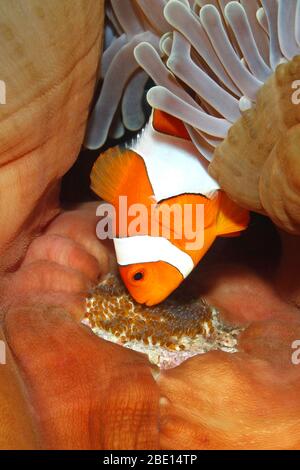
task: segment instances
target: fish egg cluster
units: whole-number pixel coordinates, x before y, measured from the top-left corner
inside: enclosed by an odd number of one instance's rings
[[[151,307],[137,304],[126,291],[118,277],[114,275],[110,275],[90,292],[86,300],[86,315],[84,323],[90,326],[97,335],[105,339],[144,353],[148,354],[149,360],[163,368],[173,367],[189,357],[213,349],[222,349],[231,352],[235,350],[237,330],[230,330],[219,323],[216,310],[211,307],[202,299],[189,300],[172,297],[159,305]]]

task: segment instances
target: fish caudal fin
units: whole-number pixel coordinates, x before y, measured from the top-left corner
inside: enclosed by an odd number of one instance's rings
[[[220,194],[220,203],[219,212],[217,220],[217,236],[236,236],[240,235],[240,232],[244,230],[248,227],[250,217],[248,210],[241,208],[235,203],[222,191]]]
[[[128,149],[122,149],[119,147],[114,147],[100,155],[94,164],[91,174],[91,189],[101,198],[105,201],[112,204],[116,207],[118,204],[119,196],[128,196],[129,203],[140,202],[144,202],[153,192],[146,171],[145,165],[143,159],[133,151]]]

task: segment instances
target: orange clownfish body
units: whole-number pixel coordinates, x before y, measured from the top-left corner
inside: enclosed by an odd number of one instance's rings
[[[121,276],[128,290],[136,301],[150,306],[161,302],[180,285],[209,249],[217,236],[234,236],[246,229],[249,221],[249,213],[232,202],[209,175],[207,171],[208,163],[203,160],[192,143],[183,122],[156,110],[150,122],[136,141],[125,149],[116,148],[110,149],[99,157],[95,163],[91,175],[92,189],[104,200],[114,206],[119,221],[123,218],[123,223],[117,225],[117,236],[114,240],[117,259]],[[126,196],[127,206],[130,210],[125,214],[121,214],[120,197]],[[136,222],[137,208],[144,214],[144,223]],[[135,233],[128,231],[133,225],[137,229]]]

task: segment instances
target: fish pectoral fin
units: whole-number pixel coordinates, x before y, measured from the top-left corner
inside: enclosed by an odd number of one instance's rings
[[[238,236],[241,231],[245,230],[248,226],[250,217],[248,210],[241,208],[235,203],[222,191],[220,195],[221,198],[219,212],[217,219],[217,236]]]

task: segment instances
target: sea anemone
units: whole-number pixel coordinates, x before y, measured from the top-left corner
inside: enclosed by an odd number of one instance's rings
[[[120,36],[114,40],[110,27],[102,67],[103,82],[99,98],[91,116],[85,145],[91,148],[100,147],[105,141],[112,123],[112,135],[120,138],[125,129],[137,130],[143,125],[145,118],[141,104],[147,75],[157,84],[147,94],[149,104],[182,120],[199,152],[211,163],[209,171],[231,198],[248,209],[268,215],[277,225],[292,233],[300,233],[300,215],[298,209],[299,176],[297,153],[299,134],[300,108],[291,100],[300,75],[300,1],[270,0],[252,1],[154,0],[149,10],[149,3],[136,0],[132,2],[112,1],[106,13]],[[123,123],[120,119],[120,109],[122,109]],[[122,97],[122,107],[118,105]]]
[[[149,44],[141,43],[135,50],[135,58],[159,86],[151,89],[148,94],[149,104],[179,118],[198,132],[193,135],[200,151],[211,159],[214,150],[227,135],[230,128],[257,99],[258,91],[273,73],[278,65],[291,59],[300,52],[300,45],[295,38],[299,36],[297,17],[300,11],[299,3],[279,1],[278,6],[276,2],[262,1],[263,7],[258,8],[257,2],[224,1],[220,2],[196,1],[193,10],[187,1],[169,0],[164,9],[164,16],[174,31],[161,38],[161,48],[168,56],[165,64],[160,59],[154,48]],[[170,72],[179,80],[171,86],[164,81]],[[186,91],[182,84],[188,87]]]
[[[300,73],[300,0],[292,2],[263,0],[259,3],[255,1],[196,1],[192,9],[188,1],[170,0],[164,8],[164,16],[174,30],[161,38],[160,46],[167,56],[164,61],[149,43],[142,43],[135,50],[136,59],[158,85],[148,92],[148,100],[151,106],[164,111],[180,119],[185,123],[191,138],[201,154],[211,162],[210,172],[232,199],[249,209],[266,214],[279,226],[292,233],[300,233],[299,192],[299,165],[297,154],[300,138],[300,107],[292,100]]]
[[[117,139],[122,137],[126,129],[132,131],[137,131],[144,125],[146,117],[143,108],[143,98],[148,75],[140,69],[133,55],[134,48],[140,43],[146,41],[157,51],[159,51],[159,39],[162,34],[169,30],[169,26],[163,15],[164,0],[156,0],[152,2],[141,0],[110,0],[106,8],[105,47],[100,67],[101,91],[90,118],[89,125],[85,141],[85,146],[90,149],[100,148],[106,141],[109,134],[113,138]]]

